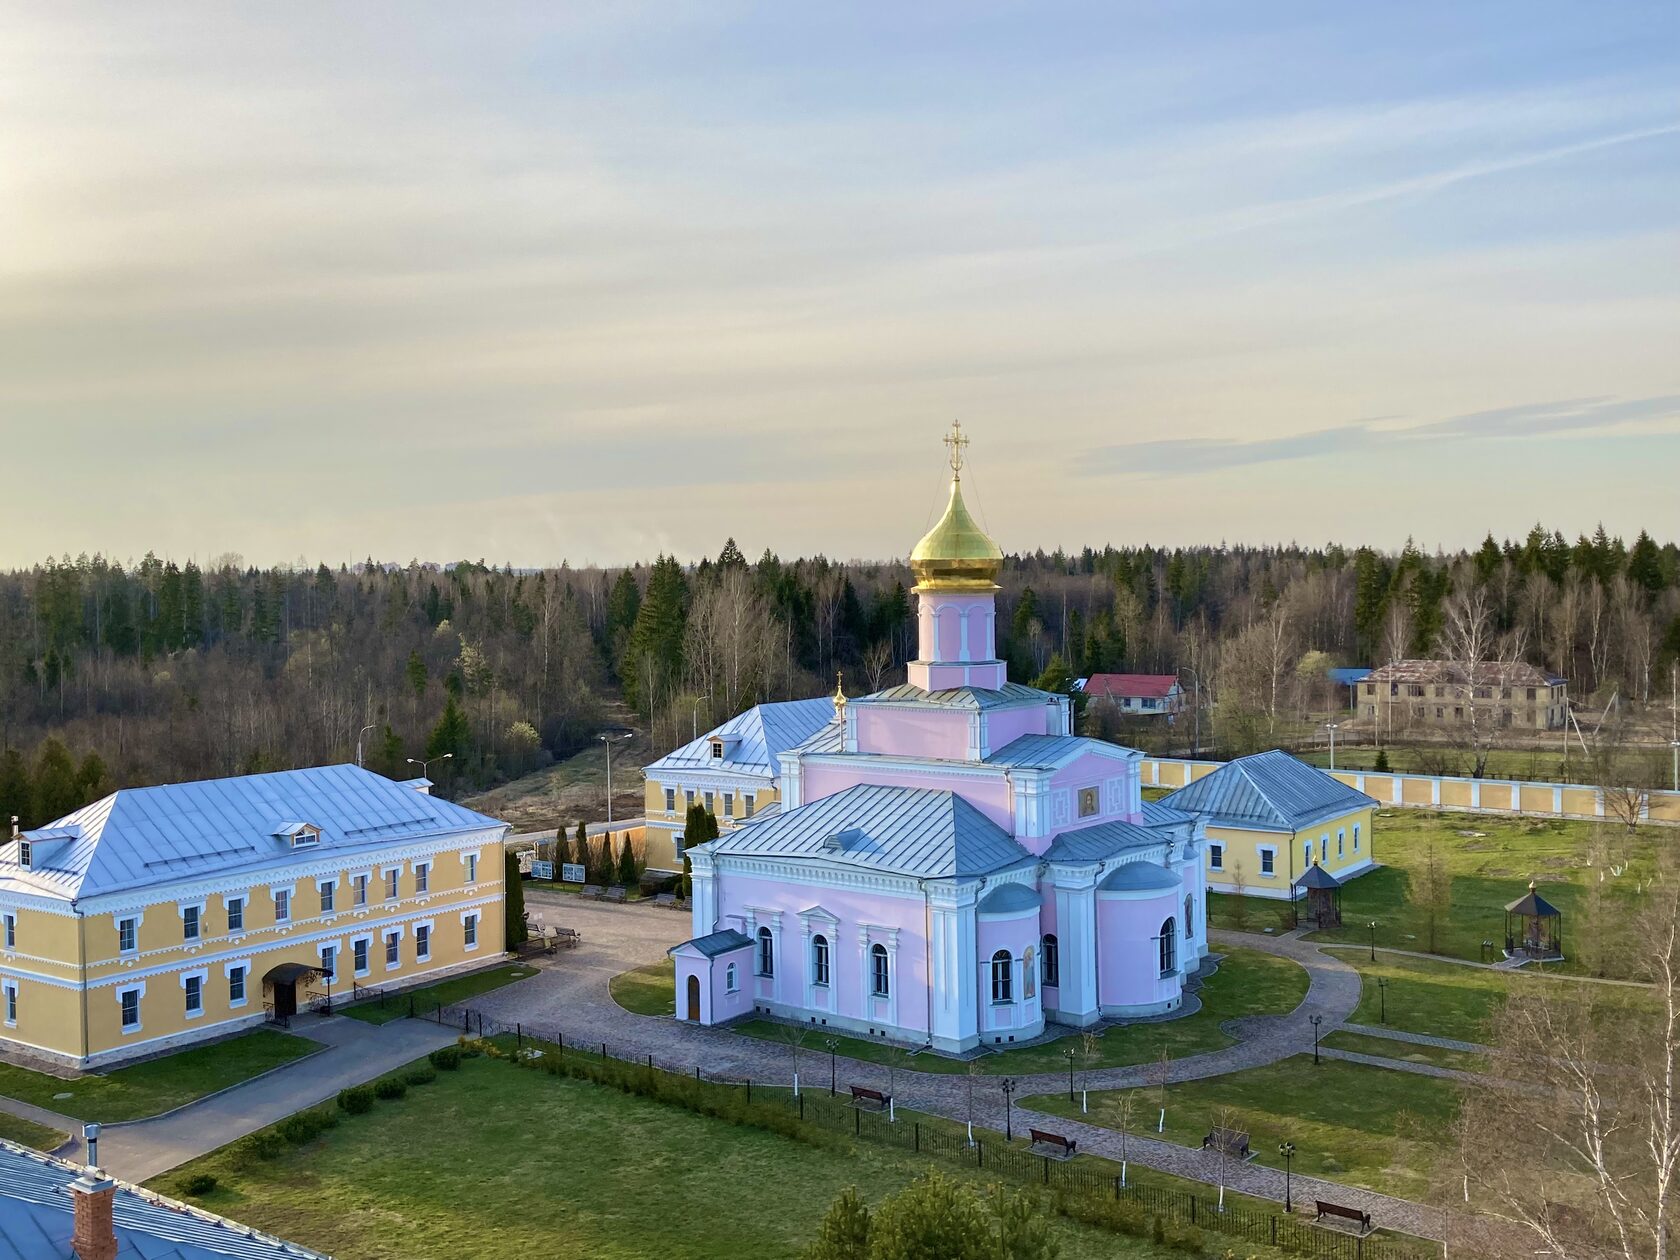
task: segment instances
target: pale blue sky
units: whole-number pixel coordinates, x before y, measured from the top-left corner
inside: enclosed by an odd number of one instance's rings
[[[750,552],[902,555],[941,501],[939,432],[957,415],[971,431],[976,504],[1005,547],[1227,540],[1460,544],[1532,524],[1680,535],[1680,5],[973,5],[525,5],[0,5],[0,438],[11,495],[0,565],[67,550],[280,560],[482,556],[523,565],[714,553],[730,533]]]

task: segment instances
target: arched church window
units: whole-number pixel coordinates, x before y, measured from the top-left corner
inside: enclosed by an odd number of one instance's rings
[[[1035,997],[1037,978],[1037,962],[1033,947],[1029,946],[1025,951],[1023,957],[1023,984],[1024,998],[1030,1000]]]
[[[991,982],[992,1002],[997,1003],[1008,1003],[1013,1001],[1012,976],[1012,958],[1007,950],[999,950],[993,956],[991,962]]]
[[[1059,944],[1056,935],[1045,935],[1042,942],[1042,968],[1043,984],[1052,987],[1059,987]]]
[[[1186,895],[1184,906],[1184,936],[1187,941],[1194,938],[1194,903],[1193,896]]]
[[[890,993],[889,955],[884,945],[876,944],[871,947],[871,966],[872,992],[874,996],[885,997]]]
[[[830,948],[825,936],[819,934],[812,939],[812,984],[825,986],[830,983]]]
[[[774,976],[774,944],[772,934],[768,927],[760,927],[757,932],[758,952],[758,975],[769,977]]]
[[[1162,923],[1159,939],[1159,953],[1160,973],[1164,976],[1174,971],[1176,962],[1176,924],[1170,917]]]

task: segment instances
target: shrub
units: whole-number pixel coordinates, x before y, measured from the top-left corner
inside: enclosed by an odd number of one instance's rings
[[[294,1145],[302,1145],[312,1140],[337,1123],[337,1117],[331,1110],[313,1109],[292,1115],[279,1124],[277,1131],[284,1140]]]
[[[428,1056],[429,1063],[436,1069],[446,1071],[458,1070],[465,1055],[461,1045],[450,1045],[434,1050]]]
[[[378,1080],[374,1085],[373,1089],[375,1096],[382,1100],[393,1100],[405,1097],[408,1087],[402,1079],[394,1077],[389,1077]]]
[[[414,1068],[405,1073],[402,1079],[408,1086],[419,1086],[432,1083],[437,1079],[437,1074],[435,1069],[429,1066],[423,1066]]]
[[[250,1136],[251,1151],[258,1159],[269,1160],[277,1158],[285,1149],[285,1139],[276,1131],[271,1129],[261,1131]]]
[[[348,1114],[355,1115],[365,1114],[371,1110],[374,1104],[374,1091],[370,1086],[361,1085],[341,1090],[337,1097],[337,1105]]]
[[[188,1197],[204,1197],[217,1189],[218,1181],[217,1177],[211,1174],[202,1172],[187,1176],[181,1183],[181,1190]]]

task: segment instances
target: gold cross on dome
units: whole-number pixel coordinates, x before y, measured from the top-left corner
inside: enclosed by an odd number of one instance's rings
[[[953,420],[951,433],[941,439],[948,448],[950,465],[954,476],[960,479],[960,470],[964,461],[964,450],[971,440],[962,433],[960,420]]]

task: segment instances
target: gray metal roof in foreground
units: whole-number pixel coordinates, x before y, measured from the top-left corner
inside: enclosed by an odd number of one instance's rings
[[[1045,860],[1054,863],[1080,863],[1101,861],[1132,850],[1159,845],[1173,838],[1158,828],[1116,820],[1059,833],[1044,853]]]
[[[302,1257],[326,1260],[322,1254],[118,1181],[112,1208],[119,1257],[141,1260],[201,1260]],[[69,1244],[73,1226],[73,1207],[68,1188],[81,1172],[78,1167],[0,1140],[0,1260],[58,1260],[72,1255]]]
[[[1136,750],[1090,738],[1059,734],[1028,734],[1016,738],[984,759],[986,764],[1015,767],[1054,768],[1065,764],[1088,752],[1112,757],[1141,756]]]
[[[351,764],[121,790],[56,821],[55,827],[77,824],[78,837],[51,845],[30,870],[18,866],[16,844],[0,845],[0,892],[25,891],[78,898],[231,873],[279,868],[322,852],[357,853],[434,836],[505,827],[499,821]],[[280,833],[301,819],[320,829],[318,842],[295,850]]]
[[[1206,815],[1215,823],[1263,830],[1294,831],[1337,814],[1374,806],[1376,800],[1340,782],[1331,775],[1281,751],[1275,750],[1233,760],[1162,799],[1169,807]]]
[[[779,771],[779,755],[803,742],[833,720],[835,713],[832,697],[766,703],[753,706],[646,767],[646,772],[657,778],[659,771],[713,769],[741,773],[776,775]],[[724,756],[712,757],[712,740],[724,740]]]
[[[726,953],[752,945],[752,940],[743,932],[733,927],[716,931],[703,936],[691,939],[667,951],[669,953],[684,947],[691,947],[707,958],[714,958]]]
[[[961,878],[987,874],[1035,860],[1009,834],[952,791],[861,784],[745,828],[730,831],[703,847],[711,854],[804,859],[923,878]]]

